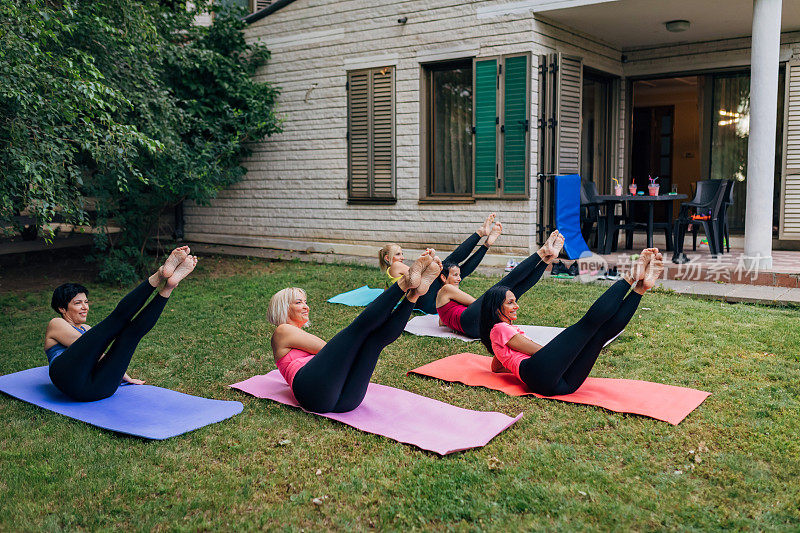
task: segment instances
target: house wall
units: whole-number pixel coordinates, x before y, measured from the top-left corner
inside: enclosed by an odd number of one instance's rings
[[[193,242],[373,255],[383,243],[394,241],[412,249],[430,246],[450,250],[479,225],[488,212],[497,211],[505,232],[494,248],[495,252],[526,255],[536,248],[538,145],[537,128],[531,127],[530,196],[528,200],[478,200],[473,203],[443,204],[420,202],[424,185],[422,139],[421,64],[438,60],[527,52],[532,53],[531,84],[531,124],[535,126],[538,113],[538,55],[556,51],[583,56],[585,64],[606,72],[621,73],[620,52],[596,39],[525,14],[484,17],[477,13],[482,1],[445,0],[396,2],[388,0],[299,0],[251,25],[246,31],[248,40],[265,42],[273,53],[271,61],[256,77],[281,87],[277,110],[283,117],[283,132],[256,144],[252,156],[242,163],[249,170],[243,181],[224,191],[207,207],[189,205],[186,209],[186,235]],[[348,69],[395,65],[396,115],[395,155],[397,204],[393,205],[347,205],[347,111],[345,82]],[[406,25],[396,22],[402,16],[409,17]]]

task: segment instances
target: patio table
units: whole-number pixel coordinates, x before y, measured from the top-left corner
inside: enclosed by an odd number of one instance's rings
[[[630,223],[622,224],[616,224],[614,216],[614,207],[616,203],[645,202],[648,207],[648,214],[646,226],[648,248],[653,246],[653,229],[666,229],[671,237],[672,232],[673,200],[683,200],[689,197],[684,194],[664,194],[655,196],[645,195],[633,195],[627,194],[622,196],[610,195],[599,195],[594,197],[605,204],[606,229],[605,234],[605,241],[602,245],[602,253],[606,255],[611,253],[615,230],[630,228]],[[654,207],[657,202],[667,202],[667,220],[663,222],[654,222]],[[668,237],[665,249],[671,250],[672,238]]]

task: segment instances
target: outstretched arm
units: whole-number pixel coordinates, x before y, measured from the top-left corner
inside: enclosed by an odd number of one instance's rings
[[[534,354],[542,348],[542,346],[525,336],[526,335],[517,334],[510,338],[506,345],[511,348],[519,352],[531,355]]]
[[[450,301],[454,301],[460,304],[468,306],[475,302],[475,298],[453,285],[448,284],[442,286],[437,295],[436,302],[436,307],[441,307]]]
[[[274,356],[276,360],[280,359],[292,349],[298,349],[312,354],[316,354],[327,344],[322,339],[301,329],[296,326],[289,324],[283,324],[278,326],[273,334],[271,341]]]
[[[68,347],[78,339],[82,335],[63,318],[57,317],[51,320],[48,324],[46,332],[46,338],[45,343],[47,344],[48,339],[67,347]]]

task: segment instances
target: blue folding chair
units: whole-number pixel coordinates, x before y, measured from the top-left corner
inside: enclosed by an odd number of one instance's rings
[[[581,205],[581,177],[577,174],[555,176],[554,199],[554,210],[556,227],[565,237],[564,249],[569,259],[575,259],[592,254],[581,233],[580,221]]]

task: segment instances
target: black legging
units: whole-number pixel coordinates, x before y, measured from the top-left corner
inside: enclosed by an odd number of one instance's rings
[[[532,356],[522,361],[519,367],[520,377],[531,391],[548,396],[570,394],[574,392],[584,383],[596,361],[601,350],[607,342],[623,330],[635,313],[642,296],[634,291],[624,297],[630,286],[625,280],[619,280],[614,284],[595,302],[578,322],[567,328],[544,346]]]
[[[549,264],[542,261],[538,253],[534,253],[493,286],[507,286],[518,299],[534,285],[539,281]],[[461,315],[460,322],[463,332],[467,335],[476,338],[480,338],[480,311],[483,294],[478,299],[467,307]]]
[[[317,413],[351,411],[360,405],[364,398],[371,377],[381,351],[400,336],[412,312],[414,304],[405,299],[397,305],[404,294],[396,282],[371,303],[346,327],[338,333],[309,361],[296,373],[292,386],[293,395],[304,409]]]
[[[155,288],[146,280],[134,289],[121,300],[111,314],[80,337],[52,361],[49,370],[50,379],[56,387],[72,399],[79,401],[94,401],[109,397],[116,391],[130,363],[133,354],[140,340],[153,327],[165,306],[168,299],[158,295],[134,318],[135,313],[141,309]]]
[[[475,247],[481,238],[477,233],[473,233],[459,246],[443,260],[443,263],[452,263],[457,264],[464,260]],[[438,276],[426,294],[419,298],[414,308],[429,314],[437,314],[435,302],[436,296],[443,284]],[[482,260],[488,250],[487,245],[481,245],[460,267],[460,274],[462,279],[465,278],[475,270]]]

